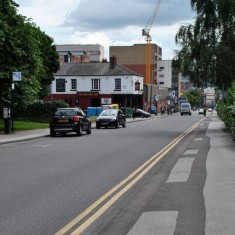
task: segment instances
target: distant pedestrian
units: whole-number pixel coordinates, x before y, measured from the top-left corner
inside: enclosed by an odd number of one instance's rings
[[[133,110],[132,114],[134,120],[136,116],[136,107],[134,105]]]
[[[206,116],[206,108],[204,106],[204,116]]]

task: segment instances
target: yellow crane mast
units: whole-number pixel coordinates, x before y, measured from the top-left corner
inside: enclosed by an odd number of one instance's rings
[[[158,0],[152,13],[151,16],[148,21],[146,26],[145,29],[142,29],[142,36],[145,36],[146,44],[146,84],[150,84],[151,82],[150,78],[151,74],[150,68],[151,58],[151,47],[150,43],[152,40],[151,36],[150,35],[150,31],[152,26],[154,22],[159,8],[161,3],[164,0]]]

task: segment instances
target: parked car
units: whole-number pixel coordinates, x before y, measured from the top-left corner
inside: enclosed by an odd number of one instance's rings
[[[102,127],[109,128],[107,127],[113,126],[116,128],[118,128],[120,124],[121,125],[124,127],[126,127],[126,118],[122,111],[118,109],[106,109],[108,110],[103,110],[97,118],[96,121],[96,128],[99,129]]]
[[[207,108],[209,109],[206,111],[211,112],[213,111],[212,108]]]
[[[49,127],[50,129],[50,133],[51,137],[55,137],[57,133],[59,133],[63,135],[70,132],[74,132],[79,136],[81,136],[84,130],[87,134],[91,134],[91,123],[82,109],[78,108],[58,108],[57,110],[51,119]]]
[[[147,112],[141,109],[136,109],[135,112],[134,116],[137,117],[141,117],[146,118],[150,117],[150,113]]]
[[[204,115],[204,108],[199,108],[199,116],[200,114]]]

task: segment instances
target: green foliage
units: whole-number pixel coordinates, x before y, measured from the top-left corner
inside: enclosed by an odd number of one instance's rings
[[[36,101],[27,106],[27,108],[22,109],[17,107],[15,108],[14,113],[14,118],[18,120],[30,120],[44,122],[48,122],[51,116],[56,110],[58,108],[68,107],[67,103],[63,100],[57,100],[53,101],[49,101],[45,102],[41,101]]]
[[[184,95],[183,96],[187,98],[189,103],[192,105],[190,106],[199,106],[200,104],[200,90],[195,88],[196,89],[189,90],[191,91],[184,92]]]
[[[53,75],[59,68],[59,56],[53,43],[53,39],[40,30],[37,26],[24,16],[17,14],[17,9],[18,5],[13,1],[0,0],[0,20],[1,24],[0,33],[0,92],[5,100],[11,100],[11,94],[12,72],[19,71],[22,73],[22,81],[16,82],[16,87],[13,93],[13,100],[18,102],[14,105],[23,109],[25,108],[36,99],[40,99],[47,94],[47,87],[54,78]]]
[[[222,102],[218,102],[217,105],[217,111],[218,115],[224,122],[227,128],[227,129],[231,131],[233,126],[235,125],[235,82],[234,82],[231,87],[228,91],[227,100],[226,98],[226,103]]]
[[[181,26],[176,36],[176,43],[181,47],[173,61],[173,67],[184,75],[188,75],[191,81],[198,87],[217,86],[223,89],[230,87],[235,78],[235,33],[234,35],[235,23],[234,19],[235,11],[235,0],[217,0],[213,1],[209,0],[191,0],[192,8],[196,11],[197,15],[194,25],[190,24]]]
[[[42,129],[47,128],[49,127],[48,123],[41,123],[20,121],[14,121],[14,131],[30,130],[37,129]],[[4,121],[2,120],[0,120],[0,133],[4,133]]]

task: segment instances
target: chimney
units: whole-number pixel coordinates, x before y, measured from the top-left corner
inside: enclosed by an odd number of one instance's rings
[[[115,55],[111,57],[110,58],[110,69],[114,69],[116,67],[117,63],[117,59]]]

